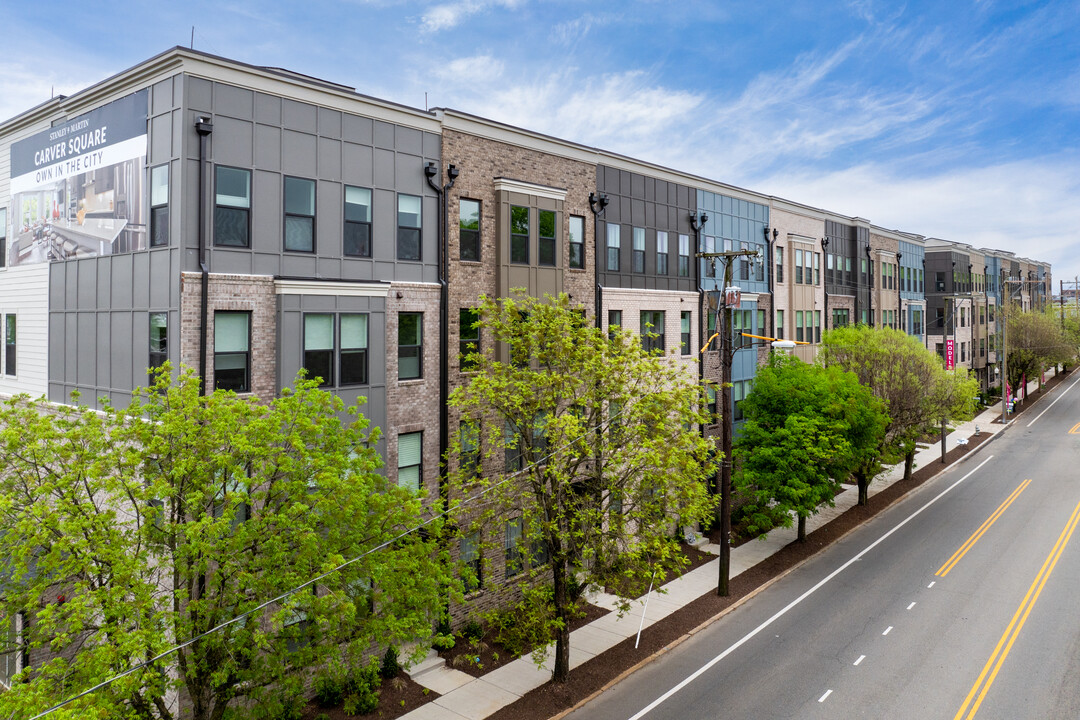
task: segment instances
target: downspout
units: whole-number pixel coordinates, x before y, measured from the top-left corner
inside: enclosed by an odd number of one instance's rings
[[[207,365],[206,358],[208,342],[208,281],[209,267],[206,255],[206,200],[205,185],[207,146],[207,141],[213,130],[211,119],[205,116],[199,116],[195,123],[195,129],[199,136],[198,224],[198,255],[201,274],[201,318],[199,352],[199,364],[200,396],[205,396],[207,389]]]
[[[868,312],[869,328],[875,327],[873,295],[874,283],[874,273],[872,257],[872,249],[868,241],[864,249],[867,257],[868,279],[867,293],[868,303]]]
[[[829,329],[829,308],[828,279],[827,276],[823,284],[824,304],[823,331]],[[820,244],[824,255],[826,255],[829,244],[829,240],[827,237],[821,239]]]
[[[694,278],[698,293],[698,309],[699,339],[702,348],[706,345],[705,341],[708,330],[705,315],[705,292],[702,281],[701,270],[703,262],[716,262],[712,259],[699,260],[696,256],[697,252],[702,252],[700,233],[708,219],[707,214],[702,213],[698,216],[690,214],[691,227],[694,231],[695,253],[690,257],[694,257]],[[698,363],[699,385],[704,388],[705,377],[705,356],[702,352],[702,356]],[[704,425],[700,425],[699,432],[704,438]]]
[[[763,228],[765,240],[766,248],[766,255],[764,263],[768,280],[768,289],[771,307],[769,315],[768,329],[769,329],[768,335],[775,338],[775,323],[776,303],[774,287],[774,277],[775,265],[772,251],[773,245],[779,233],[778,229],[772,228],[772,240],[770,240],[770,229],[767,227]]]
[[[588,200],[590,209],[594,216],[594,274],[595,278],[594,299],[594,311],[596,318],[596,328],[603,330],[604,326],[602,318],[602,288],[600,280],[601,254],[601,248],[599,232],[599,220],[604,215],[609,199],[606,193],[590,193]]]
[[[899,317],[898,319],[902,322],[905,334],[907,333],[907,327],[906,316],[903,311],[902,292],[903,286],[901,261],[903,256],[901,252],[897,252],[896,259],[897,257],[896,271],[894,275],[894,280],[897,285],[897,297],[898,303],[897,310]]]
[[[439,340],[440,344],[439,381],[439,458],[445,458],[449,447],[449,413],[448,406],[449,384],[449,338],[448,255],[448,204],[447,193],[453,186],[460,171],[451,163],[447,169],[448,183],[442,187],[434,180],[440,171],[434,162],[428,162],[424,169],[426,179],[430,187],[436,192],[439,202],[439,219],[437,227],[438,265],[440,291],[440,323]],[[446,467],[443,463],[439,477],[439,494],[443,503],[447,501]]]

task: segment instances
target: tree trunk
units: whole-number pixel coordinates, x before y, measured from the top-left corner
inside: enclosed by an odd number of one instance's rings
[[[858,490],[858,505],[862,506],[866,506],[868,502],[868,487],[869,483],[864,477],[858,474],[857,478]]]
[[[798,518],[798,534],[797,538],[799,543],[805,543],[806,539],[806,517],[799,515]]]
[[[905,456],[905,462],[904,481],[910,481],[912,474],[915,454],[915,450],[911,449]]]
[[[729,386],[731,382],[731,368],[733,357],[731,326],[729,310],[723,305],[725,298],[721,297],[723,324],[720,355],[721,365],[721,413],[723,433],[721,466],[720,475],[721,480],[719,573],[717,591],[718,596],[725,597],[729,595],[730,564],[731,506],[731,497],[732,487],[731,474],[733,422]],[[724,290],[730,284],[732,273],[730,258],[725,264]]]
[[[552,559],[552,564],[555,613],[561,624],[556,634],[555,659],[552,677],[555,682],[563,683],[567,681],[569,673],[570,632],[568,622],[567,605],[569,601],[567,591],[567,576],[568,568],[565,558]]]

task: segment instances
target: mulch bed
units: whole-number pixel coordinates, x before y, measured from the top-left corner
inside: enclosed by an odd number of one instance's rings
[[[867,506],[855,506],[822,527],[809,534],[805,543],[792,542],[777,553],[732,579],[729,584],[729,596],[704,595],[646,630],[636,650],[633,636],[573,670],[565,684],[548,683],[528,693],[517,701],[490,716],[491,720],[548,720],[566,711],[597,692],[620,675],[645,660],[736,603],[761,586],[809,558],[963,457],[991,437],[987,432],[971,438],[967,445],[957,447],[947,453],[945,465],[937,460],[913,471],[910,481],[899,481],[869,499]],[[1016,406],[1019,413],[1030,407],[1043,393],[1032,393],[1027,401]],[[1044,393],[1066,377],[1059,373],[1044,386]]]
[[[422,706],[437,698],[439,694],[425,688],[413,681],[402,671],[392,680],[383,680],[380,688],[379,705],[375,712],[356,716],[346,715],[340,707],[330,708],[321,708],[310,702],[303,712],[303,720],[314,720],[324,714],[329,720],[350,720],[357,717],[370,719],[389,720],[397,718]]]

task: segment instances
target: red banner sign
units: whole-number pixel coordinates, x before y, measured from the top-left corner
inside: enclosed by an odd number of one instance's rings
[[[955,354],[954,339],[946,339],[945,344],[945,365],[946,369],[953,369],[955,366]]]

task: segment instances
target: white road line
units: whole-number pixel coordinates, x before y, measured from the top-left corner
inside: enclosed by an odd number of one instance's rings
[[[831,688],[830,690],[829,688],[818,700],[819,703],[823,703],[829,696],[832,692]]]
[[[933,587],[936,583],[936,581],[931,581],[927,587],[928,589]]]
[[[849,567],[863,558],[866,554],[924,511],[985,466],[995,456],[989,455],[986,459],[961,478],[940,493],[820,581],[733,644],[628,719],[639,720],[658,706],[678,692],[769,626]]]
[[[857,660],[853,663],[854,666],[858,666],[866,656],[864,655],[860,655]]]
[[[911,602],[907,608],[905,609],[910,610],[916,605],[916,602]]]
[[[889,634],[889,633],[893,628],[893,626],[889,626],[883,631],[882,635],[884,636]]]
[[[1030,427],[1056,404],[1067,392],[1073,388],[1080,379],[1079,375],[1069,387],[1064,390],[1054,401],[1028,424],[1027,427]]]

